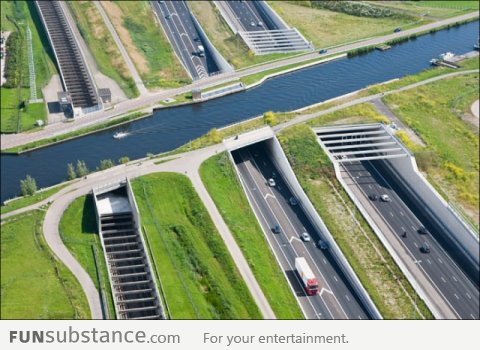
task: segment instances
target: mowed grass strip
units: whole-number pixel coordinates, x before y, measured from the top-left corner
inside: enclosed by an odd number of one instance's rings
[[[105,24],[101,16],[93,1],[67,1],[82,36],[90,50],[100,71],[107,76],[113,79],[119,86],[128,98],[132,98],[138,96],[139,92],[122,56],[114,40]]]
[[[207,159],[201,166],[200,171],[203,182],[232,233],[255,276],[273,311],[278,319],[303,319],[304,317],[283,273],[268,244],[239,182],[234,169],[227,154],[223,153]]]
[[[1,319],[90,319],[90,312],[87,300],[79,283],[67,268],[53,256],[46,243],[42,234],[42,224],[45,212],[39,211],[32,211],[10,219],[2,224],[1,232]]]
[[[102,295],[105,297],[110,319],[115,319],[115,311],[110,283],[108,275],[107,267],[100,239],[98,235],[93,198],[89,195],[80,197],[74,200],[65,211],[61,219],[59,229],[62,240],[74,257],[82,266],[89,275],[98,290],[104,289]]]
[[[479,73],[454,77],[435,82],[410,90],[401,92],[386,96],[384,100],[394,113],[420,136],[427,146],[425,149],[413,150],[417,160],[420,170],[427,173],[430,181],[445,195],[446,199],[461,207],[478,229],[479,207],[479,145],[478,130],[464,119],[468,116],[471,103],[478,99],[479,83]]]
[[[380,312],[385,319],[399,319],[420,318],[414,307],[414,300],[416,300],[422,316],[429,319],[433,317],[427,307],[419,297],[415,296],[415,292],[396,264],[351,201],[336,178],[332,164],[317,142],[313,132],[307,125],[299,125],[283,130],[279,136],[279,140],[296,175],[302,187],[328,228],[341,250]],[[357,121],[371,121],[370,116],[362,117],[360,109],[352,110],[352,115],[356,115]],[[337,114],[337,121],[330,117],[329,122],[348,122],[341,114]],[[356,219],[352,219],[352,213]]]
[[[102,5],[107,13],[124,46],[133,62],[146,87],[150,89],[157,88],[169,88],[178,87],[191,82],[191,80],[176,56],[160,25],[157,21],[150,3],[146,1],[101,1]]]
[[[157,173],[137,178],[132,183],[141,218],[141,223],[144,228],[148,238],[168,302],[172,319],[260,319],[261,315],[245,283],[239,273],[222,239],[188,178],[182,175],[171,173]]]

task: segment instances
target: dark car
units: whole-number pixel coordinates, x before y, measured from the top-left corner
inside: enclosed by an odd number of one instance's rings
[[[325,49],[321,49],[320,51],[319,49],[319,54],[326,54],[327,52],[327,50]]]
[[[318,242],[318,245],[319,249],[323,250],[327,250],[328,248],[328,243],[325,241],[320,239]]]
[[[422,226],[416,231],[420,234],[428,234],[428,230],[424,227]]]
[[[275,225],[272,229],[272,232],[277,234],[281,233],[281,229],[279,225]]]
[[[371,194],[368,196],[370,200],[375,201],[378,199],[378,195],[374,194]]]
[[[401,28],[395,28],[394,31],[396,33],[400,32],[401,30]]]
[[[290,205],[295,206],[299,203],[298,202],[295,197],[290,197],[289,200]]]
[[[426,254],[430,253],[430,248],[427,242],[424,242],[420,248],[420,250],[421,252]]]

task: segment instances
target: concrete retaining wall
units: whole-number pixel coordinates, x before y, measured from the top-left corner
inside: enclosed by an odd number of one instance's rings
[[[234,70],[233,68],[218,51],[210,41],[206,34],[203,30],[201,26],[191,11],[190,12],[191,16],[194,24],[199,33],[200,36],[208,51],[209,52],[219,68],[221,73],[229,72],[233,72]]]
[[[447,251],[457,263],[470,277],[478,286],[480,273],[479,260],[479,241],[477,236],[473,233],[471,229],[443,199],[424,178],[418,171],[414,157],[409,159],[405,158],[391,159],[383,163],[382,170],[386,171],[395,181],[398,186],[398,190],[404,194],[406,198],[412,202],[408,204],[418,215],[420,220],[428,222],[432,227],[427,227],[435,238],[441,242]]]
[[[332,255],[344,272],[359,298],[367,309],[371,317],[375,319],[382,319],[381,315],[355,273],[342,253],[328,229],[320,217],[299,183],[283,151],[279,142],[276,138],[265,140],[271,158],[278,170],[286,181],[290,189],[297,199],[302,208],[317,230],[322,233],[329,244]]]

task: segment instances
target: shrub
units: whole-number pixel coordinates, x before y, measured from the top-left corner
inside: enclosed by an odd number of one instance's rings
[[[263,119],[264,123],[270,126],[276,125],[278,122],[276,115],[271,111],[267,111],[263,116]]]
[[[31,196],[35,194],[37,190],[36,180],[29,175],[27,175],[25,180],[20,180],[20,184],[21,192],[23,196]]]
[[[129,162],[130,161],[129,157],[125,156],[120,158],[119,157],[118,163],[121,164],[125,164]]]
[[[100,161],[100,165],[96,168],[98,172],[99,171],[105,170],[114,166],[115,165],[113,161],[110,159],[105,159]]]

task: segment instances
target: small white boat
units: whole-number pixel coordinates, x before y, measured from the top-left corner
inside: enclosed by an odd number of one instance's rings
[[[448,61],[454,58],[455,56],[455,54],[451,52],[448,52],[441,54],[440,57],[442,60],[447,61]]]
[[[129,134],[126,132],[116,132],[113,136],[114,139],[120,139],[125,137]]]

